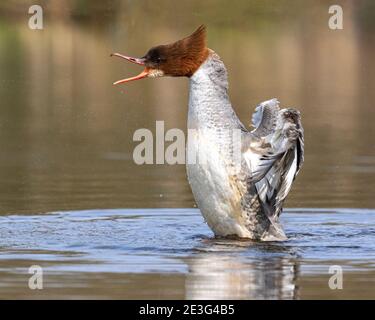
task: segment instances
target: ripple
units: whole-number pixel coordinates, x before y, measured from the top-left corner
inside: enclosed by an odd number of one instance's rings
[[[342,209],[317,209],[305,208],[287,209],[282,216],[282,221],[289,239],[283,242],[260,242],[242,239],[215,238],[203,220],[198,209],[180,208],[178,209],[122,209],[55,212],[45,214],[0,216],[0,274],[10,286],[18,284],[12,281],[18,275],[27,273],[28,267],[35,264],[42,265],[47,274],[63,277],[82,277],[82,274],[93,274],[84,276],[85,285],[100,274],[112,274],[111,278],[116,278],[115,274],[163,275],[181,274],[185,277],[187,296],[208,296],[212,293],[197,289],[194,284],[201,288],[209,288],[220,279],[221,286],[214,286],[218,292],[232,290],[237,278],[244,284],[248,283],[251,296],[258,297],[284,297],[295,298],[298,292],[296,284],[298,277],[326,276],[330,265],[338,264],[351,272],[370,273],[374,270],[375,252],[373,248],[375,232],[375,210],[350,208]],[[259,281],[268,278],[266,287],[260,286]]]

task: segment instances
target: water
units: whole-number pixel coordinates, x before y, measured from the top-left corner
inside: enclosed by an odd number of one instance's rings
[[[330,298],[375,298],[375,253],[373,246],[375,231],[375,210],[357,209],[289,209],[282,218],[289,238],[287,242],[264,243],[241,240],[215,239],[203,221],[198,209],[123,209],[58,212],[41,215],[11,215],[0,217],[1,260],[0,277],[9,281],[1,285],[0,298],[20,297],[25,298],[65,298],[69,297],[94,298],[154,298],[225,299],[229,298],[248,299],[292,299],[317,297]],[[28,287],[28,267],[31,261],[43,268],[45,291],[31,291]],[[344,289],[342,293],[328,289],[328,281],[331,276],[328,268],[333,265],[340,265],[344,274]]]
[[[375,9],[372,1],[335,1],[344,7],[344,30],[332,31],[327,26],[329,1],[273,1],[261,2],[237,1],[235,7],[226,1],[99,1],[47,1],[44,31],[30,31],[27,22],[28,0],[18,2],[3,0],[0,7],[0,298],[45,298],[206,298],[210,297],[269,298],[374,298],[374,266],[375,150],[374,145],[375,55]],[[115,51],[140,57],[152,46],[173,41],[189,34],[202,22],[208,26],[208,45],[220,55],[228,68],[231,100],[240,118],[247,125],[255,104],[276,96],[284,106],[294,106],[302,112],[306,147],[305,164],[287,200],[287,208],[307,208],[286,210],[283,221],[290,240],[283,243],[264,244],[230,240],[215,240],[197,212],[183,166],[156,165],[138,166],[132,160],[134,130],[146,127],[155,133],[155,120],[164,120],[166,129],[179,128],[186,132],[188,80],[180,78],[149,79],[114,88],[112,81],[139,73],[140,68],[109,57]],[[43,266],[45,273],[45,290],[32,291],[27,288],[28,267],[35,264]],[[344,290],[328,289],[328,267],[336,264],[342,266],[344,273]]]

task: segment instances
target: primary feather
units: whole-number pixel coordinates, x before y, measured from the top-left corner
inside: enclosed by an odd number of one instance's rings
[[[297,110],[290,108],[280,110],[278,101],[274,99],[259,104],[252,118],[255,129],[251,132],[248,139],[254,140],[254,136],[264,142],[257,149],[255,153],[259,155],[256,164],[249,168],[248,174],[251,178],[251,182],[254,183],[258,194],[261,206],[265,213],[272,223],[278,223],[278,218],[282,210],[283,204],[291,188],[292,184],[302,165],[304,157],[304,141],[303,130],[300,119],[300,114]]]

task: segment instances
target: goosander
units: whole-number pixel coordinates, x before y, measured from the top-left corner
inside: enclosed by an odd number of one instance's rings
[[[280,109],[278,99],[273,99],[260,103],[256,108],[252,118],[253,131],[248,130],[239,119],[233,109],[228,96],[228,83],[225,65],[217,54],[206,46],[206,29],[204,24],[189,36],[170,44],[153,47],[141,58],[134,58],[117,53],[111,54],[131,62],[146,67],[139,75],[114,82],[115,85],[144,78],[168,76],[189,78],[188,146],[199,149],[199,156],[206,160],[197,163],[189,160],[190,151],[187,152],[187,177],[197,204],[206,222],[217,237],[237,237],[263,241],[282,241],[287,239],[279,220],[283,204],[295,178],[301,168],[304,158],[304,137],[300,113],[292,108]],[[234,163],[233,150],[235,131],[240,138],[239,167]]]

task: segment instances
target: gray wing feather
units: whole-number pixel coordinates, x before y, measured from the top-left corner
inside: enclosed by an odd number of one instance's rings
[[[268,135],[268,134],[272,133],[276,125],[279,111],[279,102],[276,98],[260,103],[256,108],[253,114],[252,119],[252,125],[255,129],[251,132],[258,137],[263,137]]]
[[[271,142],[271,152],[269,147],[262,152],[258,149],[261,155],[258,160],[256,168],[253,168],[249,174],[250,181],[254,183],[262,206],[268,217],[272,219],[276,218],[280,215],[284,201],[291,188],[292,184],[302,165],[304,158],[304,137],[299,112],[293,109],[284,109],[280,110],[276,98],[259,104],[253,116],[253,126],[256,128],[251,132],[256,138],[267,137],[267,141]]]
[[[292,184],[301,168],[304,160],[304,140],[303,129],[300,122],[299,117],[295,129],[297,133],[297,139],[292,138],[292,142],[290,148],[284,152],[283,156],[276,161],[267,172],[262,179],[255,183],[256,188],[263,207],[268,217],[273,218],[278,217],[282,210],[283,204],[291,188]]]

